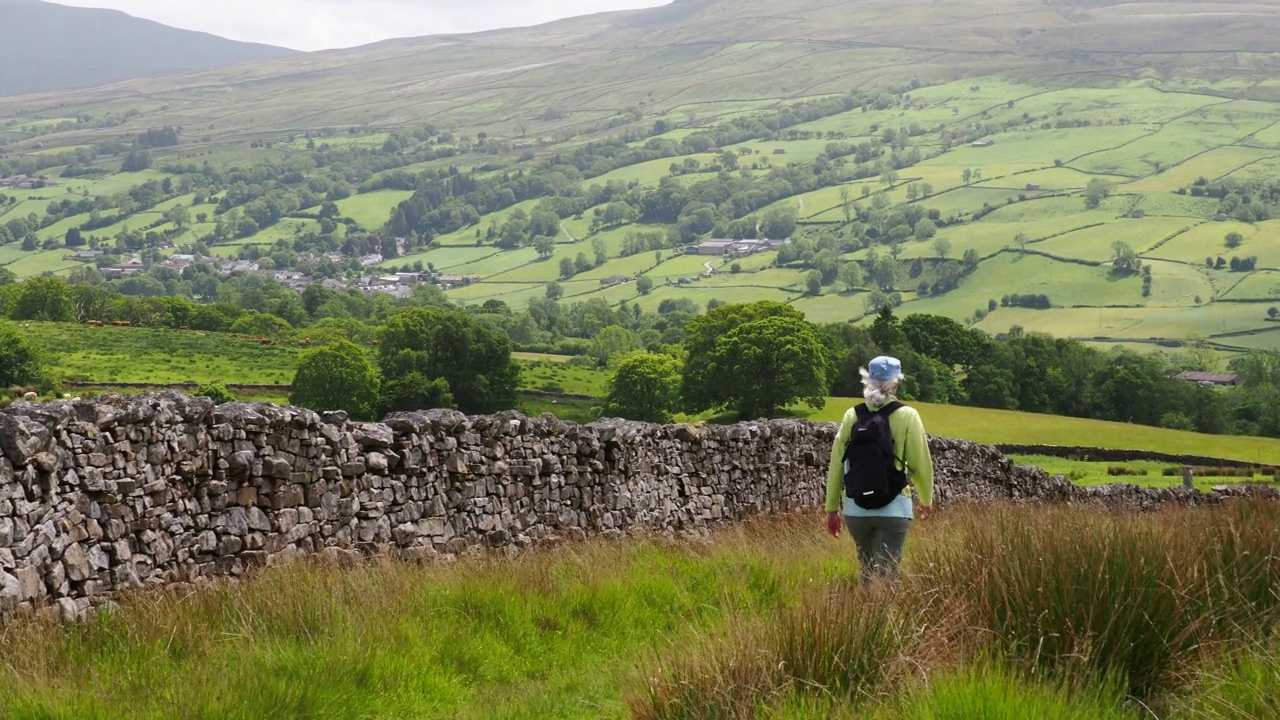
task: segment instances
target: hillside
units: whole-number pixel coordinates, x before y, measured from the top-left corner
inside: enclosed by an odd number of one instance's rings
[[[594,300],[653,311],[676,302],[708,303],[773,299],[793,304],[815,322],[860,321],[884,303],[961,320],[996,334],[1018,326],[1097,344],[1144,349],[1200,344],[1218,362],[1251,349],[1280,347],[1280,88],[1267,38],[1280,27],[1280,1],[1140,3],[998,0],[982,4],[868,0],[855,7],[812,0],[731,3],[708,1],[570,19],[535,28],[407,40],[68,93],[0,99],[0,165],[44,175],[49,186],[0,188],[0,266],[21,278],[86,268],[63,242],[70,231],[109,253],[98,264],[198,250],[225,262],[270,257],[269,269],[301,271],[301,285],[321,277],[354,285],[370,273],[349,256],[383,250],[379,271],[424,271],[479,281],[448,284],[451,299],[464,303],[499,301],[518,311],[545,297],[553,280],[563,305]],[[745,257],[689,256],[690,246],[719,233],[753,234],[765,214],[795,214],[795,244]],[[443,218],[434,189],[405,214],[416,189],[458,173],[486,190],[449,198],[460,211]],[[506,243],[499,235],[541,209],[555,219]],[[145,130],[178,127],[177,144],[139,146]],[[131,145],[149,149],[148,169],[122,172]],[[333,249],[347,254],[327,276],[310,274]],[[1115,265],[1117,242],[1133,255],[1127,265]],[[623,208],[617,222],[602,220],[610,205]],[[526,190],[525,176],[539,177],[539,190]]]
[[[401,125],[428,119],[497,132],[564,130],[545,118],[549,109],[568,115],[570,127],[587,125],[635,104],[660,112],[688,108],[702,114],[844,90],[889,79],[943,80],[1008,71],[1043,77],[1130,76],[1149,67],[1161,73],[1240,64],[1259,78],[1271,77],[1275,32],[1280,29],[1280,2],[1265,0],[1227,4],[1210,0],[1158,4],[1104,0],[988,0],[982,3],[944,3],[933,0],[863,0],[854,4],[824,0],[683,0],[660,8],[585,16],[532,28],[392,41],[350,50],[292,57],[233,71],[215,70],[55,97],[0,101],[0,116],[70,104],[94,109],[141,97],[164,95],[166,107],[147,110],[142,124],[215,125],[215,138],[348,124]],[[231,93],[235,102],[210,103]]]
[[[265,45],[232,41],[204,33],[181,30],[111,10],[68,7],[39,0],[0,0],[0,80],[0,96],[47,92],[91,87],[122,81],[205,69],[292,55],[293,51]]]

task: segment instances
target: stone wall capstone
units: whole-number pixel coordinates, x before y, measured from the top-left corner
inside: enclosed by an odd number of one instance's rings
[[[262,404],[225,404],[170,392],[135,396],[112,395],[70,403],[16,403],[0,412],[0,610],[52,605],[62,617],[77,617],[104,595],[123,589],[240,576],[248,569],[306,553],[341,559],[373,552],[395,552],[410,558],[444,557],[486,548],[510,554],[537,543],[642,532],[673,536],[758,514],[813,511],[821,504],[835,424],[784,420],[721,426],[661,426],[609,419],[585,426],[511,412],[470,418],[452,410],[394,414],[380,423],[351,423],[345,415]],[[1208,494],[1130,489],[1083,490],[1038,469],[1018,467],[992,447],[933,437],[938,504],[1004,500],[1096,503],[1128,507],[1216,502],[1240,491]]]

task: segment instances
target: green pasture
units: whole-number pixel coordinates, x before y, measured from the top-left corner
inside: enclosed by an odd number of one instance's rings
[[[985,206],[994,207],[1004,206],[1012,201],[1018,201],[1020,195],[1026,195],[1032,202],[1037,193],[1005,189],[968,186],[939,193],[921,202],[925,207],[938,210],[944,218],[952,216],[970,216]]]
[[[40,250],[29,252],[22,252],[12,261],[3,266],[15,274],[19,279],[23,279],[49,273],[57,273],[83,266],[83,263],[65,258],[72,252],[66,248],[56,248],[48,251]]]
[[[1137,207],[1143,209],[1148,215],[1177,216],[1186,218],[1193,223],[1202,223],[1210,221],[1218,212],[1218,204],[1217,199],[1170,193],[1153,193],[1140,195],[1137,200]]]
[[[1269,125],[1274,119],[1250,113],[1239,116],[1217,107],[1166,123],[1159,130],[1122,147],[1099,153],[1094,153],[1071,164],[1085,171],[1137,177],[1149,175],[1165,168],[1173,167],[1196,156],[1224,145],[1229,145],[1242,141],[1249,135]]]
[[[387,223],[398,204],[413,195],[412,191],[382,190],[377,192],[357,194],[336,202],[341,215],[355,221],[363,228],[370,231],[377,230]]]
[[[283,385],[291,382],[300,347],[280,344],[265,346],[250,338],[239,338],[225,334],[202,334],[190,331],[140,328],[93,327],[60,323],[23,323],[18,326],[28,337],[44,346],[49,354],[55,375],[62,379],[99,383],[157,383],[212,382],[261,385]]]
[[[1105,212],[1082,213],[1069,219],[1070,224],[1063,223],[1068,219],[1055,216],[1045,218],[1008,222],[1003,222],[1004,214],[1028,203],[1020,203],[992,213],[978,221],[963,223],[940,229],[938,236],[952,242],[951,257],[959,257],[972,248],[982,257],[990,256],[1003,248],[1016,248],[1016,235],[1024,232],[1031,240],[1030,248],[1038,248],[1036,241],[1064,231],[1082,227],[1088,224],[1113,220],[1114,216]],[[936,254],[931,241],[926,243],[910,243],[903,248],[904,257],[931,256]]]
[[[1027,186],[1031,184],[1038,185],[1041,191],[1050,193],[1079,191],[1084,189],[1092,179],[1101,179],[1114,182],[1125,180],[1118,176],[1099,176],[1066,167],[1051,167],[1048,168],[1015,174],[993,179],[985,179],[979,183],[974,183],[977,187],[1011,189],[1029,193]]]
[[[609,374],[592,367],[584,367],[555,358],[550,360],[530,360],[521,362],[520,390],[547,393],[589,396],[593,398],[602,398],[608,395]]]
[[[1056,309],[1047,311],[1030,311],[1037,320],[1024,324],[1029,329],[1037,329],[1042,316],[1057,312],[1056,308],[1077,305],[1136,305],[1141,303],[1141,280],[1136,277],[1118,279],[1110,275],[1108,268],[1084,266],[1036,255],[1006,252],[984,262],[957,289],[940,296],[923,298],[906,303],[902,312],[939,314],[962,320],[972,315],[976,309],[987,309],[989,299],[1000,301],[1004,294],[1047,294]],[[989,317],[994,318],[1019,311],[1015,308],[999,308]]]
[[[1195,307],[1195,297],[1201,298],[1201,304],[1214,296],[1214,288],[1204,268],[1179,263],[1155,261],[1146,261],[1152,272],[1152,285],[1150,297],[1146,298],[1144,304],[1148,306]]]
[[[1213,339],[1221,334],[1249,329],[1261,330],[1275,324],[1266,322],[1265,307],[1252,303],[1216,303],[1195,307],[1153,307],[1107,308],[1100,307],[1060,308],[1044,311],[1015,308],[1000,309],[978,324],[978,328],[991,333],[1005,332],[1014,325],[1059,336],[1080,339],[1096,338],[1139,339],[1165,338],[1180,339],[1195,336]],[[1280,336],[1270,336],[1271,342],[1280,344]],[[1133,284],[1136,294],[1139,281],[1130,280]],[[1231,345],[1235,338],[1223,340]]]
[[[709,301],[718,300],[728,303],[751,302],[766,300],[786,302],[797,296],[796,292],[753,286],[716,286],[695,284],[688,286],[656,286],[652,292],[647,295],[635,297],[632,304],[650,312],[656,311],[662,301],[668,299],[688,299],[694,301],[699,307],[704,309]],[[625,289],[635,295],[634,284],[628,284]]]
[[[1019,464],[1039,467],[1054,475],[1062,475],[1080,486],[1095,486],[1122,483],[1137,485],[1143,487],[1163,488],[1182,487],[1181,466],[1165,462],[1149,461],[1099,462],[1039,455],[1015,455],[1010,458]],[[1193,475],[1194,486],[1201,491],[1208,491],[1216,486],[1246,482],[1272,483],[1274,476],[1258,473],[1250,478],[1235,476]],[[1110,474],[1109,467],[1137,472],[1142,474]],[[1172,476],[1163,474],[1170,468],[1178,468],[1179,474]]]
[[[1268,221],[1254,225],[1234,221],[1218,222],[1203,222],[1150,253],[1153,258],[1167,259],[1203,265],[1206,258],[1222,256],[1229,261],[1232,256],[1257,256],[1259,268],[1280,268],[1280,221]],[[1225,243],[1225,236],[1233,232],[1241,234],[1245,239],[1238,249],[1229,249]]]
[[[1124,242],[1141,255],[1162,240],[1190,226],[1185,218],[1146,217],[1141,219],[1124,219],[1114,220],[1102,226],[1075,231],[1054,238],[1036,242],[1031,246],[1036,250],[1057,256],[1106,263],[1114,257],[1113,243]]]
[[[1210,435],[1130,424],[1010,411],[912,402],[919,411],[927,431],[934,435],[992,444],[1076,446],[1112,449],[1134,449],[1178,455],[1189,455],[1237,460],[1265,465],[1280,465],[1280,443],[1270,438]],[[820,421],[840,421],[845,411],[856,401],[846,398],[828,398],[824,409],[805,413],[810,419]]]
[[[1253,163],[1276,156],[1276,151],[1241,146],[1223,146],[1209,151],[1154,174],[1124,185],[1120,190],[1124,192],[1175,192],[1190,185],[1200,178],[1217,180]]]
[[[457,270],[468,265],[495,258],[503,258],[494,265],[508,268],[520,251],[506,252],[491,245],[485,246],[472,246],[468,247],[458,246],[436,247],[426,251],[391,259],[381,263],[380,267],[397,268],[420,261],[425,267],[429,263],[433,265],[437,271],[448,271],[455,274],[482,274],[467,270]],[[487,276],[488,272],[481,275]]]
[[[1280,271],[1271,270],[1249,273],[1242,280],[1223,295],[1221,299],[1238,300],[1244,300],[1265,299],[1280,303]]]
[[[1240,167],[1228,176],[1233,179],[1245,181],[1270,180],[1280,175],[1280,157],[1271,156]],[[1273,132],[1280,137],[1280,129],[1274,126],[1265,132]],[[1256,139],[1250,146],[1256,143]]]
[[[860,319],[867,314],[868,308],[865,302],[866,293],[839,291],[834,287],[824,288],[824,294],[817,296],[806,295],[792,300],[789,305],[805,314],[807,321],[818,323],[838,323]]]
[[[684,157],[660,158],[617,169],[585,181],[587,185],[597,184],[606,185],[610,182],[637,183],[643,185],[656,184],[664,177],[670,175],[670,168],[673,163],[677,165],[683,163]],[[717,155],[706,153],[691,156],[700,163],[702,170],[698,175],[709,177],[713,175],[706,172],[706,168],[715,162]]]
[[[178,178],[153,169],[149,169],[136,172],[128,173],[122,172],[108,175],[92,181],[86,188],[91,195],[108,196],[126,192],[132,188],[153,180],[162,181],[167,177],[173,179],[176,185]]]
[[[545,283],[510,283],[498,281],[483,281],[472,285],[447,290],[446,295],[456,301],[482,304],[485,300],[494,299],[504,300],[510,305],[522,307],[528,298],[545,294]],[[512,302],[519,297],[519,303]]]
[[[563,363],[567,363],[571,360],[573,356],[544,353],[522,352],[512,352],[513,359],[523,362]]]

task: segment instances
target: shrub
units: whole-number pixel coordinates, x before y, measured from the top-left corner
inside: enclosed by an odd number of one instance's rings
[[[216,383],[207,383],[199,386],[196,392],[196,396],[208,397],[219,405],[236,401],[236,397],[225,388],[222,384]]]

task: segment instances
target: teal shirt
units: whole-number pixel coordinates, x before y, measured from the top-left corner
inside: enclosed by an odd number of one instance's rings
[[[927,507],[932,505],[933,482],[934,476],[931,454],[922,421],[917,411],[912,407],[904,406],[889,416],[890,431],[893,437],[895,456],[901,468],[907,472],[909,483],[903,494],[885,507],[877,510],[869,510],[859,507],[843,493],[844,462],[843,457],[853,427],[856,423],[856,407],[846,411],[832,448],[826,490],[826,511],[831,512],[842,511],[846,516],[914,518],[914,504],[910,493],[913,484],[922,504]]]

